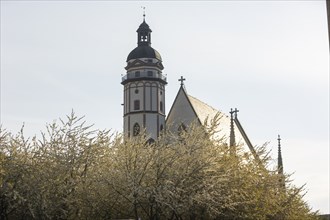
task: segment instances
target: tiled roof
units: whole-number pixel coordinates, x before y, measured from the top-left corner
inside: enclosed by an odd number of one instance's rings
[[[204,123],[206,119],[209,123],[218,113],[220,117],[224,118],[228,118],[229,121],[229,117],[220,111],[203,102],[196,98],[192,96],[188,95],[189,100],[193,107],[198,117],[202,123]]]
[[[217,128],[216,127],[217,131],[215,135],[215,138],[225,138],[225,140],[228,140],[230,133],[230,120],[229,116],[205,103],[196,98],[192,96],[188,95],[189,100],[197,115],[197,116],[202,124],[206,123],[207,125],[211,125],[213,119],[218,115],[219,119],[219,124]],[[240,138],[239,131],[235,132]]]

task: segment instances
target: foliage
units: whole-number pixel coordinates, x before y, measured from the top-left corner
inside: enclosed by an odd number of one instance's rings
[[[302,199],[303,187],[299,188],[286,184],[286,188],[281,187],[279,175],[274,171],[265,170],[270,161],[263,147],[257,153],[262,160],[262,166],[254,160],[253,156],[236,146],[235,153],[221,140],[211,140],[208,134],[212,133],[212,125],[206,133],[205,128],[192,125],[187,132],[182,132],[179,137],[175,134],[163,133],[155,143],[147,143],[147,135],[143,134],[133,139],[123,139],[119,134],[112,134],[108,131],[94,131],[72,113],[66,120],[48,125],[46,133],[42,133],[42,138],[25,139],[23,129],[15,136],[0,128],[0,219],[125,219],[129,218],[154,219],[315,219],[315,215]]]

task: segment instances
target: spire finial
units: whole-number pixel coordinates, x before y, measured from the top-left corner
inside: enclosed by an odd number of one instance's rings
[[[233,110],[232,107],[230,112],[229,112],[231,116],[230,123],[230,147],[234,147],[236,145],[235,142],[234,124],[234,120],[233,116],[234,112],[236,115],[236,110],[238,109]]]
[[[239,111],[236,107],[234,111],[231,107],[230,115],[231,113],[231,116],[232,118],[234,113],[235,119],[237,119],[237,114]]]
[[[182,75],[181,78],[177,80],[181,82],[180,85],[183,86],[184,85],[183,81],[187,80],[184,78],[183,77]]]
[[[230,112],[231,118],[231,119],[235,118],[233,117],[234,113],[236,118],[237,115],[236,114],[237,112],[235,111],[239,111],[235,108],[235,109],[234,111],[231,107],[229,114]]]
[[[281,139],[279,134],[278,136],[278,140],[277,138],[278,142],[278,172],[279,174],[283,174],[283,163],[281,149]]]
[[[278,136],[278,140],[277,138],[278,142],[278,169],[279,179],[280,189],[284,189],[285,191],[285,180],[284,175],[283,162],[281,150],[281,141],[280,143],[281,139],[279,134]]]
[[[277,138],[278,142],[278,146],[280,150],[281,145],[280,141],[281,141],[280,135],[278,135],[278,140]]]
[[[143,9],[143,21],[145,21],[145,15],[146,17],[145,12],[145,7],[143,6],[140,7]]]

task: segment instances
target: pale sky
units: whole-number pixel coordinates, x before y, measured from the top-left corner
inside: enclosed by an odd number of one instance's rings
[[[131,1],[1,1],[1,125],[8,130],[17,133],[24,122],[26,135],[32,136],[46,130],[44,125],[71,113],[72,108],[79,116],[86,116],[87,124],[95,124],[93,128],[122,131],[123,119],[122,104],[123,90],[121,80],[127,56],[136,46],[136,30],[142,21],[142,5],[146,7],[146,20],[152,30],[152,47],[160,52],[168,79],[166,90],[166,111],[169,111],[179,87],[178,78],[182,75],[186,78],[185,85],[189,94],[226,113],[236,106],[240,111],[238,117],[253,144],[258,145],[269,142],[268,148],[273,151],[274,160],[277,156],[277,133],[282,136],[282,149],[285,173],[293,173],[294,184],[300,186],[306,183],[307,194],[305,198],[313,209],[325,213],[330,213],[329,193],[329,47],[325,1],[308,1],[161,1],[157,2]]]

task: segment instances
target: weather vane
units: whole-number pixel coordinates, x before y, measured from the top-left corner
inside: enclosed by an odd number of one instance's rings
[[[143,6],[140,7],[143,9],[143,18],[145,21],[145,7]]]

